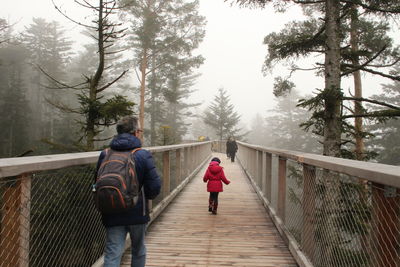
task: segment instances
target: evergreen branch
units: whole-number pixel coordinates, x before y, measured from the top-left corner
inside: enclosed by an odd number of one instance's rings
[[[384,120],[395,117],[400,117],[400,110],[395,110],[389,109],[391,110],[383,110],[377,111],[361,114],[359,114],[345,115],[341,117],[342,119],[355,118],[380,118]]]
[[[45,98],[46,102],[60,110],[64,112],[77,114],[81,114],[81,113],[78,109],[74,109],[70,107],[69,107],[64,104],[60,102],[55,102],[50,99],[46,97]]]
[[[370,69],[364,67],[362,68],[361,69],[361,70],[374,74],[387,78],[392,79],[390,80],[400,81],[400,76],[395,76],[387,74],[380,72]]]
[[[62,11],[61,10],[54,2],[54,0],[52,0],[52,2],[56,10],[66,18],[72,22],[78,25],[83,26],[87,28],[93,29],[95,30],[98,28],[90,25],[88,25],[84,24],[75,20],[68,16]]]
[[[400,57],[396,59],[396,60],[389,64],[381,65],[376,65],[372,64],[368,66],[379,68],[387,68],[395,66],[400,60]]]
[[[342,97],[342,100],[349,100],[354,101],[367,102],[387,107],[395,110],[399,110],[400,112],[400,106],[397,106],[380,101],[377,100],[364,98],[360,97],[361,98],[353,97]]]
[[[127,50],[127,49],[124,48],[124,49],[113,51],[109,52],[105,52],[106,55],[110,55],[120,53]],[[117,56],[116,58],[118,58]]]
[[[116,82],[126,74],[128,70],[123,71],[116,79],[115,79],[111,82],[101,88],[100,88],[95,92],[99,93],[103,91],[109,87]]]
[[[174,40],[169,43],[170,44],[165,44],[163,49],[157,50],[156,50],[152,53],[148,55],[148,59],[149,58],[162,51],[167,49],[175,43],[181,40],[183,40],[193,27],[194,26],[190,26],[182,35],[183,36],[180,36]]]
[[[343,108],[347,110],[353,114],[354,114],[354,110],[349,107],[345,106],[347,105],[342,105]]]
[[[291,76],[293,72],[298,71],[309,71],[321,69],[320,67],[304,68],[296,67],[292,67],[291,70],[289,78]]]
[[[391,13],[396,14],[400,13],[400,7],[397,7],[393,9],[384,9],[377,7],[376,7],[362,3],[360,0],[354,1],[356,0],[340,0],[341,2],[346,3],[353,5],[355,4],[367,10],[379,12],[386,13]]]
[[[381,54],[382,54],[387,47],[387,45],[384,45],[381,50],[380,50],[372,57],[361,65],[347,71],[341,74],[341,76],[345,76],[350,74],[356,71],[363,69],[363,67],[367,66],[368,64],[374,60]],[[346,66],[350,66],[352,65],[344,64],[342,65]]]
[[[74,1],[74,2],[83,7],[93,9],[98,10],[98,7],[96,7],[91,4],[85,0],[82,1],[86,4],[83,4],[82,2],[75,0]]]
[[[60,87],[50,88],[50,87],[47,89],[72,89],[79,90],[83,88],[78,88],[78,86],[80,86],[86,83],[87,82],[85,82],[72,86],[62,82],[56,79],[49,74],[43,69],[38,65],[35,65],[44,75],[52,81],[56,83],[58,85],[60,85]]]
[[[47,89],[52,90],[82,90],[86,89],[86,86],[81,86],[83,85],[87,85],[87,82],[82,82],[82,83],[72,86],[65,87],[57,86],[52,87],[54,86],[47,85],[40,83],[40,86]]]
[[[155,66],[145,73],[145,75],[147,75],[153,71],[158,69],[160,67],[168,63],[168,60],[165,61],[160,63]]]

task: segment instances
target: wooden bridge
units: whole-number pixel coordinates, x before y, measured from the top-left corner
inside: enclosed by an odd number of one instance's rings
[[[336,267],[400,267],[400,167],[380,164],[354,161],[298,152],[261,147],[239,142],[238,162],[232,163],[220,152],[225,150],[221,142],[199,142],[188,144],[147,148],[152,152],[163,181],[162,192],[152,203],[151,221],[147,236],[147,266],[186,266],[213,266]],[[0,267],[29,266],[102,266],[105,234],[98,213],[94,207],[90,189],[99,152],[80,153],[20,158],[0,159]],[[233,182],[220,194],[218,215],[211,215],[208,211],[208,194],[202,179],[206,167],[212,156],[219,156],[228,178]],[[129,266],[130,258],[128,245],[122,266]]]
[[[202,180],[206,167],[203,167],[200,171],[178,196],[150,227],[147,236],[147,266],[186,266],[217,267],[221,266],[276,267],[289,267],[297,265],[270,218],[266,215],[264,207],[238,163],[231,163],[224,154],[213,154],[221,159],[227,177],[231,180],[231,184],[224,187],[224,192],[220,194],[219,200],[218,215],[212,215],[208,211],[208,195],[205,184]],[[122,266],[130,266],[130,253],[126,253]]]

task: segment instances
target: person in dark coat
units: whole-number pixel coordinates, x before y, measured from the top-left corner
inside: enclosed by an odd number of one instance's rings
[[[207,182],[207,191],[210,192],[209,201],[209,207],[208,211],[215,215],[217,214],[218,202],[218,198],[219,192],[223,192],[223,186],[222,182],[228,185],[230,182],[225,176],[223,169],[219,164],[221,162],[219,158],[215,157],[211,161],[209,165],[203,178],[203,182]]]
[[[231,162],[234,162],[235,158],[235,155],[238,149],[237,143],[236,142],[233,137],[230,137],[227,142],[226,145],[227,155],[231,160]]]
[[[131,267],[144,267],[146,258],[145,236],[146,224],[150,221],[147,199],[153,199],[160,193],[161,185],[161,180],[156,170],[154,162],[151,153],[143,148],[135,152],[132,156],[134,160],[136,173],[139,183],[140,188],[144,189],[144,197],[141,195],[137,204],[133,209],[125,212],[108,215],[102,214],[102,222],[106,230],[106,240],[104,254],[104,267],[119,267],[122,255],[124,251],[126,235],[129,233],[131,238],[132,258]],[[138,126],[138,121],[136,117],[127,116],[117,123],[117,134],[110,143],[110,148],[115,151],[130,151],[141,147],[141,142],[138,136],[141,131]],[[100,155],[97,165],[97,171],[106,156],[107,150],[103,150]]]

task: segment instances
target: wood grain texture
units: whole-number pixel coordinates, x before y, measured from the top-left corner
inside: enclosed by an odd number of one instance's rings
[[[206,190],[206,185],[202,180],[205,168],[192,180],[180,194],[149,228],[146,238],[147,254],[147,261],[146,266],[169,267],[215,267],[230,266],[253,267],[293,267],[297,266],[289,251],[275,227],[241,169],[237,163],[231,163],[224,154],[215,153],[222,161],[226,176],[231,182],[229,186],[224,185],[224,192],[220,193],[219,200],[218,215],[213,215],[208,212],[208,194]],[[130,257],[129,249],[124,255],[121,266],[130,266]]]

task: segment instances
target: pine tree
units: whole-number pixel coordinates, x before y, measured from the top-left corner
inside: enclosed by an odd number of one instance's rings
[[[0,45],[0,112],[2,115],[0,119],[1,130],[0,137],[0,157],[13,157],[21,155],[31,151],[31,141],[30,136],[33,126],[30,124],[31,114],[26,96],[26,81],[25,77],[28,72],[27,64],[29,52],[23,47],[17,47],[8,44]]]
[[[33,135],[36,141],[37,147],[42,147],[43,151],[38,153],[50,153],[39,142],[39,140],[53,142],[68,130],[62,127],[66,123],[58,123],[67,119],[66,116],[49,103],[61,96],[59,90],[51,90],[55,83],[51,80],[47,80],[46,76],[42,70],[55,79],[60,80],[66,77],[65,69],[70,59],[72,42],[65,35],[65,31],[59,23],[55,21],[49,22],[42,18],[33,18],[32,24],[25,28],[21,40],[30,51],[31,76],[29,95],[31,109],[34,111],[33,122],[38,127],[34,127]]]
[[[392,79],[399,78],[376,69],[377,66],[386,67],[395,62],[398,53],[389,40],[379,30],[379,26],[370,28],[366,31],[360,31],[360,44],[364,45],[364,49],[360,46],[357,52],[351,51],[349,36],[351,31],[348,25],[352,9],[357,8],[362,9],[364,14],[381,16],[383,14],[395,14],[400,12],[400,5],[397,0],[380,2],[374,1],[358,1],[354,2],[342,0],[327,1],[286,1],[260,0],[236,0],[240,5],[263,6],[272,2],[276,3],[279,7],[283,7],[290,2],[296,3],[304,6],[307,13],[310,17],[307,21],[289,23],[280,33],[273,33],[267,36],[264,41],[268,46],[269,53],[263,69],[269,69],[275,62],[309,56],[315,53],[323,53],[325,57],[323,63],[317,63],[315,68],[318,74],[324,73],[325,81],[325,86],[312,100],[303,102],[303,106],[309,106],[314,112],[311,122],[320,124],[321,133],[324,137],[324,149],[323,154],[338,157],[342,155],[342,133],[345,128],[352,128],[343,120],[360,116],[369,116],[368,114],[346,115],[342,116],[342,104],[344,100],[359,101],[368,101],[363,98],[345,97],[341,88],[341,77],[360,70]],[[353,65],[355,56],[359,57],[361,61],[359,65]],[[301,69],[294,65],[291,71]],[[323,21],[316,16],[323,16]]]
[[[297,106],[298,101],[301,97],[295,89],[292,89],[291,92],[277,98],[277,103],[275,107],[267,113],[269,114],[265,119],[267,132],[266,135],[266,139],[268,139],[268,145],[278,148],[308,152],[311,153],[321,151],[321,148],[318,148],[318,136],[314,133],[312,128],[308,129],[308,131],[304,131],[301,126],[307,119],[309,112]]]
[[[267,130],[266,121],[261,114],[257,113],[251,121],[250,124],[250,130],[248,135],[247,138],[249,143],[266,146],[271,146],[272,142],[271,136],[269,135],[269,131]]]
[[[381,117],[377,120],[373,120],[367,125],[369,130],[374,134],[374,138],[367,142],[367,146],[372,150],[376,151],[378,155],[376,160],[380,163],[395,165],[400,165],[400,160],[399,156],[400,152],[400,146],[398,141],[400,140],[400,120],[387,117]],[[383,93],[378,95],[371,96],[371,98],[381,102],[388,103],[395,106],[400,107],[400,81],[395,81],[390,84],[383,85]],[[400,65],[393,70],[393,73],[400,73]],[[377,111],[381,110],[373,106],[368,108]]]
[[[204,122],[212,127],[220,140],[226,139],[233,135],[236,139],[240,139],[242,137],[240,134],[241,129],[237,128],[241,116],[237,114],[234,110],[234,105],[230,104],[230,100],[226,90],[222,88],[220,88],[212,103],[208,107],[208,108],[204,113]]]
[[[83,118],[79,121],[81,128],[81,138],[77,144],[77,148],[88,151],[96,149],[96,142],[105,141],[100,136],[104,129],[116,123],[121,116],[129,115],[133,113],[132,108],[134,103],[128,100],[125,96],[117,94],[108,97],[104,90],[112,88],[111,86],[118,81],[125,75],[127,71],[123,71],[113,78],[110,78],[106,75],[112,65],[111,58],[115,58],[116,54],[120,51],[116,45],[118,40],[122,38],[126,29],[121,28],[121,23],[113,22],[113,17],[119,9],[115,0],[107,1],[99,0],[97,5],[89,5],[89,3],[76,1],[80,5],[92,11],[96,15],[91,25],[77,23],[84,26],[88,33],[95,41],[97,49],[96,57],[97,61],[95,70],[90,74],[84,75],[84,81],[74,85],[69,84],[55,79],[46,73],[48,77],[56,83],[58,89],[71,89],[80,91],[77,95],[78,101],[78,107],[69,107],[61,103],[54,103],[58,108],[64,111],[80,115]],[[63,12],[56,6],[61,13]]]
[[[157,137],[156,134],[156,129],[165,123],[165,111],[169,110],[165,97],[169,89],[168,85],[173,83],[168,79],[183,80],[189,76],[196,77],[192,75],[194,70],[199,67],[203,60],[202,56],[192,56],[193,50],[197,48],[204,36],[204,29],[205,19],[198,14],[198,1],[169,0],[165,1],[155,0],[149,0],[135,1],[127,0],[121,2],[128,7],[127,12],[131,15],[130,20],[132,24],[132,32],[131,39],[135,54],[134,65],[140,72],[140,106],[139,116],[141,123],[146,130],[145,134],[149,129],[150,143],[155,145]],[[145,111],[149,115],[150,127],[144,126],[144,115]],[[186,70],[173,74],[171,72],[181,68],[183,64]],[[179,90],[185,92],[185,88],[176,88],[172,90]]]

